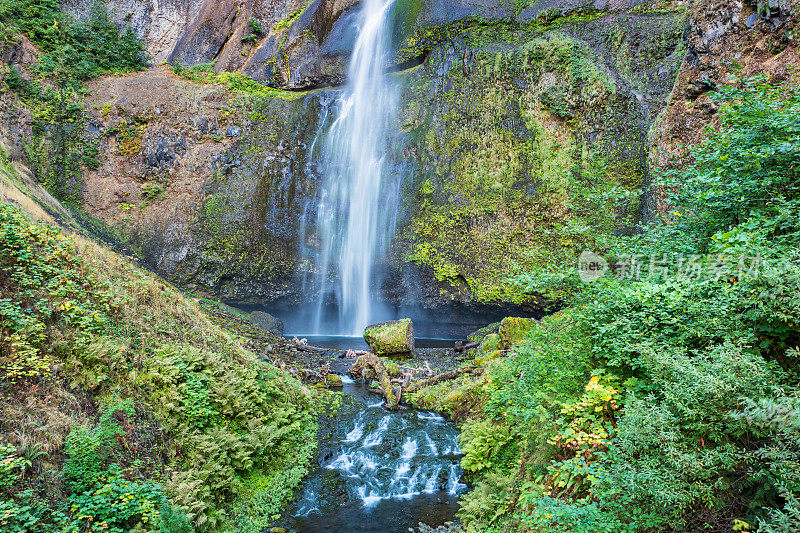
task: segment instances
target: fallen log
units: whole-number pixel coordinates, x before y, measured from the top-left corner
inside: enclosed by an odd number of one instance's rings
[[[339,354],[339,358],[354,359],[362,355],[369,353],[369,352],[362,350],[355,350],[349,349],[345,352]]]
[[[329,350],[321,347],[314,346],[307,344],[307,339],[302,339],[298,340],[296,336],[292,342],[297,350],[310,353],[323,353]]]
[[[472,342],[464,343],[461,341],[457,341],[454,350],[457,354],[471,349],[476,348],[482,343],[478,342]]]
[[[405,392],[410,393],[416,392],[422,389],[439,383],[445,381],[457,378],[463,374],[476,372],[479,373],[483,373],[483,368],[470,365],[469,366],[460,368],[442,373],[426,380],[409,386]]]
[[[383,363],[377,355],[370,353],[364,356],[364,367],[369,366],[373,368],[379,380],[381,393],[384,395],[386,402],[385,407],[389,409],[397,409],[402,393],[402,387],[393,387],[392,380]]]

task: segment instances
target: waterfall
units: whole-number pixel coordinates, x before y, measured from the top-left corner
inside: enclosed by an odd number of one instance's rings
[[[316,315],[316,331],[320,332],[325,299],[334,294],[338,307],[338,332],[359,335],[370,319],[370,290],[374,263],[394,232],[398,180],[387,180],[386,156],[389,127],[396,108],[397,92],[390,76],[385,74],[390,46],[388,15],[392,0],[363,0],[358,29],[358,35],[348,69],[346,86],[334,105],[334,119],[324,136],[320,160],[324,183],[317,199],[317,224],[321,245],[317,274],[321,293]],[[338,280],[332,283],[328,280],[331,274]]]

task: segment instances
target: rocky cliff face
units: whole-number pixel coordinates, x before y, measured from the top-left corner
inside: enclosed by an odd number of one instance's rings
[[[797,76],[796,67],[799,63],[797,27],[800,19],[800,9],[787,0],[764,2],[733,0],[694,1],[685,36],[686,51],[667,106],[654,131],[650,163],[657,168],[681,164],[688,155],[686,148],[694,145],[703,137],[705,125],[716,125],[717,106],[709,97],[709,92],[722,84],[734,82],[738,79],[761,75],[769,79],[778,81]]]
[[[493,2],[397,0],[394,17],[398,45],[394,63],[403,93],[393,156],[406,175],[398,235],[375,290],[394,303],[423,305],[536,303],[508,278],[520,272],[547,272],[553,265],[568,264],[600,234],[627,231],[653,207],[643,192],[652,171],[682,155],[680,145],[697,141],[704,123],[713,122],[714,106],[705,93],[734,74],[791,75],[785,66],[798,63],[794,29],[798,10],[780,2],[760,7],[732,0],[696,1],[563,1]],[[242,303],[288,302],[292,305],[317,298],[313,288],[302,285],[303,274],[315,268],[304,251],[320,246],[312,228],[302,227],[321,177],[309,152],[336,90],[253,95],[179,79],[167,66],[130,76],[106,78],[92,82],[86,110],[92,119],[88,132],[101,142],[100,169],[86,172],[85,207],[115,228],[163,275],[186,286]],[[217,60],[215,70],[240,70],[265,84],[288,90],[340,83],[352,44],[355,4],[351,0],[244,4],[193,0],[140,4],[128,14],[124,3],[111,0],[112,10],[144,36],[153,58],[187,64]]]

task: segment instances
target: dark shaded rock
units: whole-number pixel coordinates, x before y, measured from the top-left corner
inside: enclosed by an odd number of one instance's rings
[[[265,312],[259,311],[253,311],[250,315],[250,321],[254,324],[274,334],[279,336],[283,334],[284,328],[283,322],[279,319]]]

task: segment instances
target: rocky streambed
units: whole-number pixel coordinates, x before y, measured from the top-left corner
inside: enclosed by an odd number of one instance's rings
[[[459,428],[437,413],[411,407],[404,402],[388,410],[386,400],[372,378],[359,379],[365,372],[349,374],[358,360],[350,349],[361,350],[367,347],[354,338],[309,339],[308,344],[274,335],[245,318],[226,311],[226,307],[208,306],[207,310],[211,317],[248,338],[251,349],[261,354],[263,359],[284,369],[318,390],[319,413],[318,448],[309,473],[274,529],[301,533],[344,532],[407,532],[413,528],[454,528],[459,496],[467,490],[460,464],[462,453],[457,439]],[[410,371],[416,382],[457,369],[469,355],[455,352],[452,341],[421,339],[414,351],[396,362],[384,361],[394,377]]]
[[[319,445],[316,465],[297,492],[286,527],[302,533],[343,532],[406,532],[421,522],[435,527],[454,520],[458,497],[468,488],[461,480],[463,473],[459,465],[462,454],[457,439],[459,429],[439,415],[411,408],[390,411],[383,408],[384,400],[365,385],[344,376],[341,405],[320,420]]]

